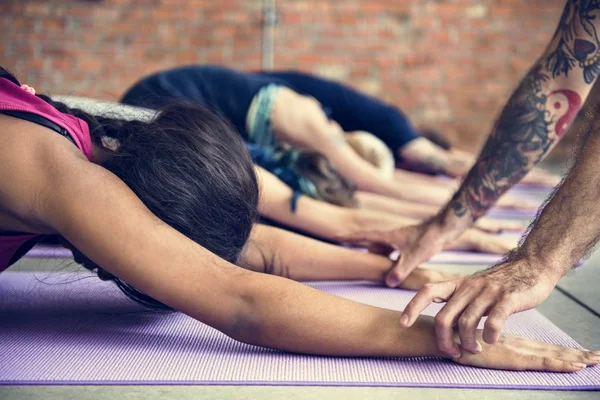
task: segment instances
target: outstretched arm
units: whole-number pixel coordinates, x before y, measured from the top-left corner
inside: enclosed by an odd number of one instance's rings
[[[381,229],[388,229],[399,226],[408,226],[417,222],[418,220],[385,212],[353,208],[346,208],[303,196],[299,197],[296,211],[292,211],[290,205],[293,194],[292,190],[275,176],[262,168],[256,167],[261,187],[261,194],[259,202],[259,211],[262,216],[285,225],[324,239],[335,240],[350,233],[374,227]],[[501,254],[512,248],[515,244],[502,238],[484,233],[476,230],[468,230],[456,240],[446,244],[446,248],[458,250],[470,250],[491,253]]]
[[[383,283],[386,272],[390,269],[392,262],[388,257],[358,251],[326,243],[267,225],[257,225],[254,229],[244,254],[242,264],[255,271],[281,276],[300,281],[337,280],[365,280]],[[418,268],[402,283],[401,289],[419,290],[424,284],[453,279],[459,275],[437,271]]]
[[[399,186],[390,178],[386,179],[377,168],[361,157],[345,140],[344,132],[338,124],[328,119],[318,102],[310,97],[302,96],[286,88],[281,88],[276,96],[271,116],[271,121],[275,135],[279,141],[320,153],[326,157],[342,175],[354,183],[359,189],[396,198],[441,206],[451,198],[451,192],[437,188],[428,188],[424,190],[411,191]]]
[[[102,268],[160,301],[220,330],[235,339],[256,345],[296,352],[329,355],[380,356],[438,356],[431,318],[420,318],[414,327],[406,329],[397,324],[398,312],[364,305],[323,293],[287,279],[244,270],[224,261],[163,223],[151,213],[127,186],[108,171],[89,162],[62,136],[49,134],[47,129],[24,121],[16,122],[11,117],[1,117],[0,148],[12,150],[0,152],[0,203],[17,218],[33,222],[42,232],[54,232],[62,235]],[[586,365],[576,365],[581,355],[590,358],[593,353],[561,348],[561,354],[554,353],[552,346],[543,344],[531,355],[522,343],[515,346],[504,344],[494,345],[474,359],[457,360],[474,365],[516,369],[541,369],[563,371],[579,370]],[[552,356],[551,363],[544,363],[544,357]]]

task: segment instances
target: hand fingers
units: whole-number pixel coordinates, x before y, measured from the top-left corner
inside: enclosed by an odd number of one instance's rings
[[[410,274],[423,260],[418,257],[418,253],[413,255],[412,256],[404,252],[400,254],[400,258],[396,264],[386,276],[386,285],[389,287],[396,287],[404,281]]]
[[[513,309],[510,305],[509,301],[505,300],[496,304],[490,312],[484,326],[483,335],[483,340],[489,344],[493,344],[497,342],[500,336],[503,327],[507,318],[513,313]]]
[[[525,226],[522,222],[516,221],[502,221],[498,223],[503,231],[507,231],[516,232],[521,231],[526,228],[526,224]]]
[[[578,349],[566,347],[549,343],[534,341],[536,340],[527,340],[534,351],[541,349],[552,353],[557,358],[567,361],[584,363],[589,366],[598,364],[600,361],[600,352],[595,352],[582,349]]]
[[[495,299],[494,296],[484,292],[480,292],[480,294],[475,298],[458,319],[459,334],[461,341],[461,347],[473,353],[479,353],[482,349],[481,345],[477,340],[476,334],[478,325],[481,319],[493,303]]]
[[[441,351],[446,353],[455,358],[460,356],[460,347],[454,342],[454,326],[467,306],[481,292],[477,290],[460,290],[453,294],[441,311],[435,316],[435,328],[438,347]]]
[[[27,85],[21,85],[21,88],[26,91],[34,95],[35,95],[36,92],[35,89]]]
[[[549,357],[534,355],[517,355],[517,361],[521,370],[533,370],[555,372],[576,372],[585,368],[587,364],[581,363],[576,363]]]
[[[406,327],[412,326],[417,319],[419,315],[427,306],[433,302],[440,302],[445,301],[451,297],[456,288],[456,281],[450,281],[433,284],[426,284],[415,296],[409,303],[404,310],[401,320],[401,324]]]

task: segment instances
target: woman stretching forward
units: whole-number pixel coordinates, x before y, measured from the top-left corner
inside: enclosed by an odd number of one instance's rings
[[[86,267],[94,269],[98,267],[151,297],[216,328],[235,339],[257,345],[302,353],[355,356],[439,356],[432,318],[422,318],[413,328],[404,329],[399,325],[399,312],[367,306],[326,294],[281,277],[249,271],[234,265],[250,230],[257,197],[256,182],[250,162],[225,124],[199,109],[173,107],[164,111],[151,123],[96,120],[81,113],[78,118],[66,114],[69,110],[22,89],[15,77],[3,72],[0,81],[0,188],[1,269],[8,267],[34,239],[45,234],[59,234],[86,257]],[[497,368],[575,371],[598,362],[597,353],[506,337],[496,345],[486,345],[480,355],[463,354],[456,362]],[[102,134],[118,136],[122,146],[114,153],[102,149]],[[227,192],[226,188],[231,186],[244,195]],[[230,227],[239,229],[241,233],[227,232]]]

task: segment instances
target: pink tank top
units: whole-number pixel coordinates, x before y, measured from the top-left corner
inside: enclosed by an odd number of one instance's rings
[[[52,106],[36,96],[29,93],[5,78],[0,78],[0,111],[9,111],[30,113],[35,114],[52,122],[61,128],[66,130],[73,141],[88,159],[92,160],[92,144],[88,125],[80,119],[73,116],[61,113]],[[34,234],[16,234],[4,235],[0,232],[0,272],[8,268],[14,256],[23,245],[39,236]]]

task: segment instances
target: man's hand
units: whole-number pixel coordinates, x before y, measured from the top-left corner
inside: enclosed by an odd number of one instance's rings
[[[415,322],[420,312],[433,302],[448,302],[435,317],[435,327],[439,349],[453,357],[459,357],[461,353],[460,347],[472,353],[481,352],[481,343],[478,343],[476,333],[479,322],[483,316],[488,315],[483,332],[483,340],[490,345],[496,343],[506,320],[511,314],[534,308],[546,299],[560,278],[553,276],[543,269],[523,260],[505,262],[490,269],[469,276],[450,281],[425,285],[407,306],[401,319],[401,324],[407,327]],[[454,342],[454,328],[457,324],[460,337],[460,346]]]
[[[361,245],[367,245],[376,252],[389,254],[394,250],[400,250],[400,257],[388,274],[385,282],[388,287],[396,287],[402,283],[418,265],[442,251],[454,238],[441,230],[435,222],[427,221],[420,224],[400,228],[388,231],[365,231],[339,237],[340,241]]]
[[[390,287],[397,287],[422,263],[444,250],[450,249],[455,250],[479,252],[497,254],[504,254],[514,248],[517,244],[516,240],[507,239],[501,236],[489,234],[478,229],[470,229],[463,233],[463,227],[453,228],[442,227],[437,220],[433,219],[416,225],[408,226],[386,231],[371,230],[358,232],[347,235],[343,235],[336,237],[340,241],[366,247],[372,252],[388,256],[395,250],[399,250],[400,256],[388,273],[385,280],[385,284]]]

